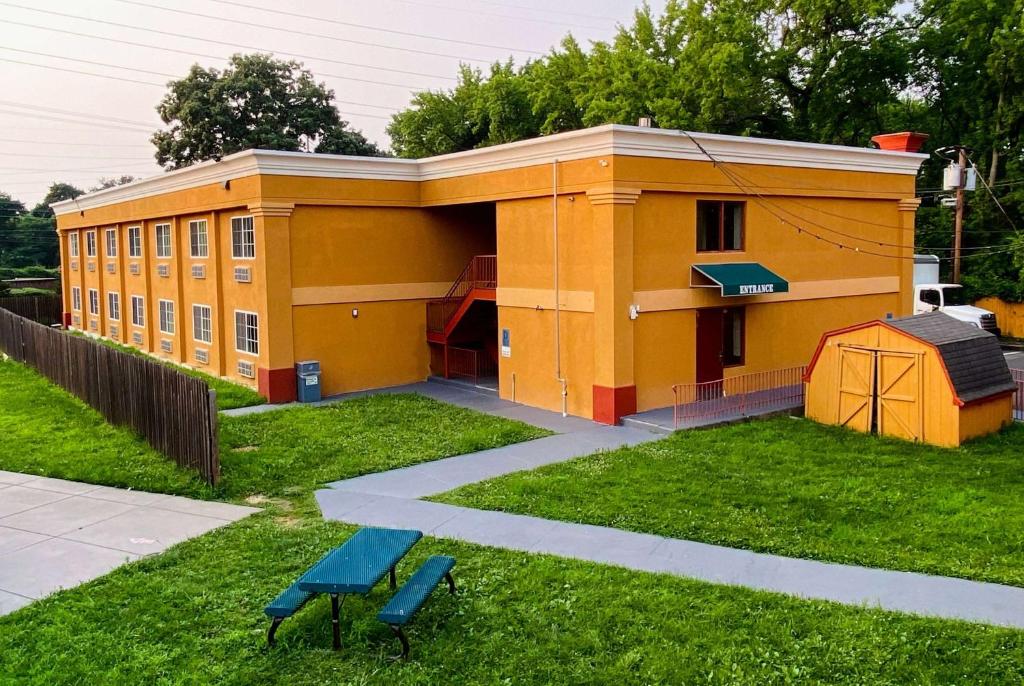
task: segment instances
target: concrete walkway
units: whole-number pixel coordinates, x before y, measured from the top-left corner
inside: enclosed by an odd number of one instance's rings
[[[455,506],[418,500],[470,483],[570,459],[597,451],[654,440],[659,437],[640,429],[601,426],[579,419],[563,425],[564,419],[557,415],[541,418],[546,426],[562,425],[563,434],[500,448],[337,482],[315,494],[324,518],[364,526],[381,526],[419,529],[428,535],[501,548],[551,554],[648,572],[662,573],[802,597],[950,619],[959,619],[1024,629],[1024,588],[934,576],[796,559],[621,530]],[[431,397],[448,396],[461,405],[506,416],[513,410],[495,399],[494,411],[482,408],[486,403],[447,388]],[[532,416],[544,411],[521,408]]]
[[[127,562],[160,552],[175,544],[246,517],[259,509],[167,495],[121,489],[10,472],[0,471],[0,615],[6,614],[58,590],[72,587],[107,573]]]

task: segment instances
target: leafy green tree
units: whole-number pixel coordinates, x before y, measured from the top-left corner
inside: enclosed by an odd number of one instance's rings
[[[486,139],[486,132],[481,136],[477,105],[483,80],[480,72],[464,65],[459,70],[457,86],[447,91],[421,91],[412,98],[412,106],[394,115],[387,128],[393,152],[401,157],[416,158],[478,148]]]
[[[153,134],[157,163],[169,168],[178,168],[209,159],[216,159],[249,148],[297,151],[337,152],[344,151],[348,154],[377,155],[381,152],[359,133],[351,130],[340,117],[333,103],[334,93],[323,84],[315,81],[311,73],[296,62],[278,60],[262,54],[233,55],[228,67],[222,71],[194,65],[186,77],[171,83],[157,110],[167,128]]]
[[[50,206],[51,204],[79,197],[84,194],[85,191],[71,184],[63,182],[54,182],[49,188],[47,193],[44,197],[32,210],[32,215],[39,217],[53,217],[54,213]]]

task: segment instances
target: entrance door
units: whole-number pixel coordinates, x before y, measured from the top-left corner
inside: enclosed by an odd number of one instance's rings
[[[696,383],[719,382],[723,379],[723,362],[722,358],[723,344],[723,310],[719,308],[697,310],[696,373]]]
[[[922,438],[923,419],[922,415],[920,358],[917,354],[882,351],[877,352],[877,378],[878,434],[917,441]]]
[[[837,424],[864,432],[872,432],[873,423],[875,392],[875,351],[844,347],[839,349],[839,398],[837,410]]]

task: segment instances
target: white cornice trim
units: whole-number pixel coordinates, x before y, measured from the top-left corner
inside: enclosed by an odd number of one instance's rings
[[[927,155],[767,139],[615,125],[597,127],[418,160],[330,155],[280,151],[248,150],[230,155],[219,161],[210,161],[50,205],[57,214],[66,214],[257,174],[417,182],[545,164],[554,160],[567,161],[605,156],[632,156],[701,161],[709,161],[694,139],[715,159],[722,162],[909,175],[915,174]]]

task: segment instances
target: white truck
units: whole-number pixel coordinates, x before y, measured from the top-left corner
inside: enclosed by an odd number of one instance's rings
[[[914,255],[914,315],[935,311],[940,311],[954,318],[968,323],[999,336],[1000,332],[995,313],[965,303],[962,285],[939,282],[939,258],[933,255]]]

